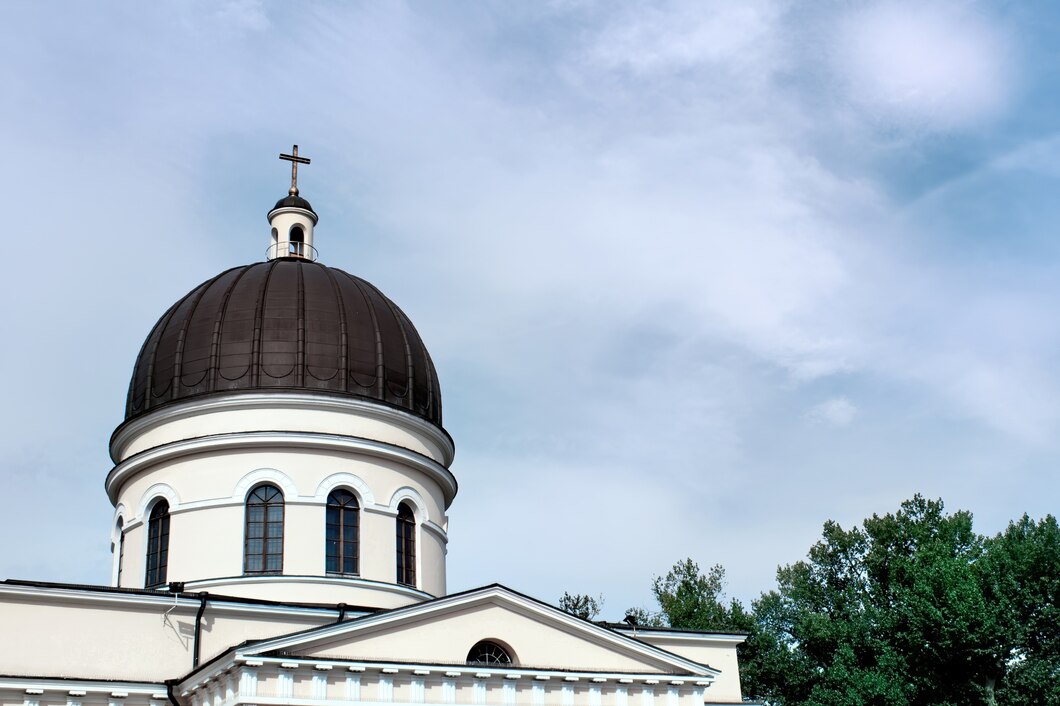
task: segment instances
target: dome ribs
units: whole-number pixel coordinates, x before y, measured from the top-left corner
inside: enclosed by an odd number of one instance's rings
[[[298,295],[297,310],[297,337],[295,371],[295,386],[300,387],[305,386],[306,362],[306,306],[304,272],[303,264],[299,262],[296,269],[297,277],[297,291]]]
[[[416,406],[415,393],[415,367],[413,363],[413,353],[409,338],[408,329],[412,328],[411,321],[388,299],[380,293],[390,310],[391,314],[399,323],[399,329],[401,333],[405,358],[405,381],[404,392],[400,397],[406,401],[404,406],[413,410]]]
[[[184,353],[187,331],[200,301],[216,280],[216,278],[198,287],[197,294],[191,298],[190,310],[183,317],[177,339],[176,352],[174,356],[173,375],[169,390],[170,399],[177,399],[178,392],[180,387],[184,363]]]
[[[383,349],[383,338],[375,305],[371,298],[366,291],[365,283],[357,279],[355,282],[365,301],[367,311],[371,317],[373,334],[373,339],[375,346],[375,365],[376,369],[375,380],[376,392],[380,399],[386,399],[385,386],[386,370]]]
[[[258,315],[260,290],[268,273],[268,267],[262,264],[242,268],[242,276],[230,294],[221,322],[219,346],[217,356],[216,384],[214,390],[221,391],[250,387],[249,380],[254,359],[255,322]]]
[[[174,399],[173,387],[180,369],[182,350],[181,342],[189,312],[194,306],[203,292],[209,285],[210,280],[201,284],[180,301],[164,325],[156,350],[164,352],[161,357],[156,354],[151,378],[149,382],[149,398],[146,402],[146,407],[150,408]]]
[[[264,297],[264,311],[261,322],[260,346],[260,376],[258,384],[262,387],[302,387],[296,384],[299,348],[305,342],[298,339],[299,311],[303,303],[301,290],[300,265],[299,261],[291,261],[288,266],[275,266],[271,269]]]
[[[411,409],[429,409],[432,387],[430,376],[431,367],[426,349],[418,333],[405,313],[398,309],[396,313],[401,318],[406,335],[409,366],[409,405]]]
[[[126,404],[126,420],[171,403],[211,394],[259,390],[326,393],[351,396],[406,410],[432,423],[441,425],[441,403],[437,374],[426,347],[408,317],[372,284],[338,269],[319,264],[283,258],[232,268],[197,286],[165,312],[148,334],[135,364]]]
[[[218,374],[219,376],[221,335],[223,323],[227,313],[232,294],[250,269],[246,268],[235,268],[238,272],[226,290],[221,304],[214,319],[214,323],[210,345],[210,355],[208,367],[209,374],[207,384],[207,390],[211,392],[217,390]]]
[[[151,380],[153,376],[157,349],[162,333],[170,318],[181,303],[177,302],[170,307],[155,324],[144,343],[138,356],[131,383],[126,413],[127,417],[132,416],[133,412],[143,411],[149,408],[150,390]],[[136,389],[140,388],[138,404],[136,398]],[[145,369],[145,360],[147,364]]]
[[[359,389],[347,388],[348,392],[384,399],[383,382],[384,376],[382,343],[377,316],[363,281],[341,270],[335,270],[345,277],[350,286],[342,288],[346,303],[345,310],[350,328],[355,331],[363,331],[365,335],[348,337],[348,361],[352,381]]]
[[[305,316],[305,387],[310,388],[348,392],[344,383],[345,376],[340,374],[345,368],[343,339],[346,327],[340,299],[328,273],[328,268],[318,264],[301,263],[304,278]]]
[[[339,314],[338,318],[340,329],[340,340],[339,355],[337,360],[339,379],[339,389],[345,392],[352,392],[349,388],[349,376],[348,371],[350,363],[348,356],[349,350],[347,335],[347,315],[340,289],[333,270],[322,266],[322,270],[326,275],[332,288]]]
[[[381,385],[379,389],[382,399],[398,406],[407,407],[405,400],[408,389],[407,370],[408,366],[407,343],[400,321],[394,312],[393,304],[373,285],[360,279],[360,281],[370,293],[370,308],[373,313],[378,344],[377,359],[381,367]],[[401,351],[401,361],[396,360],[396,355],[387,356],[386,351]]]
[[[218,314],[233,282],[239,279],[240,269],[233,268],[222,273],[213,279],[203,292],[190,313],[184,327],[180,371],[177,384],[171,394],[181,397],[204,393],[209,390],[209,384],[212,342]]]
[[[263,319],[266,295],[271,277],[276,268],[282,260],[274,260],[266,265],[265,279],[257,293],[252,342],[251,361],[250,370],[251,376],[250,387],[257,387],[261,384],[260,380]]]

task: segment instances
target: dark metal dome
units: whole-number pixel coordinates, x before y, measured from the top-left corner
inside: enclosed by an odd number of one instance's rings
[[[127,400],[126,421],[172,402],[206,395],[248,390],[287,390],[347,395],[379,402],[410,412],[440,427],[442,422],[441,397],[435,366],[412,323],[399,308],[371,284],[341,270],[300,259],[281,259],[232,268],[201,284],[173,305],[157,322],[144,343],[136,363]]]
[[[292,194],[278,200],[272,210],[275,210],[288,207],[299,208],[312,212],[314,216],[317,215],[308,201],[300,196]]]

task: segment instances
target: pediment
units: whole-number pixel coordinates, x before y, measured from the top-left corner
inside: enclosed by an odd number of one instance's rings
[[[240,651],[243,655],[290,656],[323,660],[364,660],[463,666],[470,648],[481,640],[490,640],[505,646],[513,656],[516,668],[616,673],[669,674],[706,676],[718,673],[713,669],[569,614],[500,586],[495,585],[422,603],[258,643]]]

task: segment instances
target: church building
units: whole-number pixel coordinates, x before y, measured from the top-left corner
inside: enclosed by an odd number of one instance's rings
[[[429,353],[409,318],[373,284],[318,261],[315,239],[318,214],[297,188],[297,165],[310,163],[293,148],[290,192],[268,212],[267,259],[223,271],[177,300],[150,330],[133,367],[124,419],[110,438],[111,469],[103,482],[114,511],[110,532],[113,554],[110,586],[63,584],[10,579],[0,582],[0,704],[30,706],[357,706],[364,704],[503,706],[699,706],[742,701],[736,648],[744,636],[590,622],[497,583],[457,593],[446,592],[447,512],[457,493],[453,441],[443,426],[441,387]]]

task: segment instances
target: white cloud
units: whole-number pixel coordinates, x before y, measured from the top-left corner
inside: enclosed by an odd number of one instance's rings
[[[247,30],[262,31],[270,27],[270,21],[261,0],[226,0],[218,6],[215,12],[218,19],[223,23],[230,22]]]
[[[98,33],[77,28],[114,19],[87,10],[66,25],[41,14],[31,32],[8,29],[0,54],[14,81],[0,127],[19,138],[7,193],[34,217],[52,252],[44,288],[37,268],[14,269],[4,281],[10,340],[28,342],[0,356],[7,369],[31,372],[10,381],[5,467],[27,472],[43,464],[14,458],[21,447],[47,448],[54,468],[77,470],[78,496],[89,496],[105,472],[104,440],[120,416],[121,396],[137,346],[158,314],[190,286],[228,265],[260,257],[264,207],[285,190],[275,152],[297,140],[314,161],[304,174],[306,194],[323,215],[317,239],[325,261],[374,281],[411,315],[439,363],[462,489],[454,509],[451,577],[459,585],[498,579],[524,586],[517,551],[501,576],[489,572],[503,547],[541,546],[563,555],[567,538],[581,553],[549,559],[571,575],[571,590],[613,592],[595,577],[647,587],[650,575],[690,552],[704,565],[723,560],[743,596],[766,587],[776,564],[792,560],[835,506],[863,516],[927,482],[975,497],[975,483],[952,484],[919,453],[957,432],[1003,430],[1005,442],[1049,439],[1056,426],[1055,318],[1046,304],[1056,286],[1013,287],[984,268],[967,272],[916,247],[923,213],[899,213],[878,175],[835,170],[804,135],[806,124],[832,136],[836,116],[820,108],[813,87],[773,84],[805,68],[790,46],[806,39],[779,2],[598,5],[575,33],[563,15],[528,29],[517,18],[442,5],[317,5],[295,9],[242,0],[174,28],[170,10],[130,14],[97,63]],[[844,28],[877,47],[853,68],[858,105],[889,120],[946,126],[989,113],[989,68],[951,66],[975,40],[976,16],[957,22],[936,58],[930,35],[954,9],[908,9],[921,34],[900,29],[910,19],[880,12],[860,5]],[[799,432],[776,422],[804,409],[820,424],[842,426],[861,421],[852,400],[820,392],[839,374],[875,424],[894,395],[911,397],[876,436],[861,422],[854,461],[878,484],[846,503],[843,434],[826,434],[819,450],[800,446]],[[22,559],[53,556],[66,531],[43,525]],[[11,535],[24,522],[25,493],[4,499],[0,529]],[[888,58],[911,35],[927,77]],[[595,548],[595,512],[619,529],[619,542]],[[84,369],[92,386],[69,390],[47,371]],[[866,146],[835,130],[835,150],[858,151]],[[941,463],[963,465],[969,451],[954,443]],[[95,236],[124,241],[99,261]],[[626,541],[652,562],[632,565],[620,549]],[[98,493],[99,536],[105,538],[110,514]],[[112,225],[112,199],[122,203],[123,222]],[[88,353],[68,341],[98,340],[107,337]],[[71,429],[56,445],[53,426]],[[876,390],[852,387],[868,377]],[[605,575],[585,555],[609,565]]]
[[[716,1],[706,2],[671,2],[649,5],[637,5],[615,13],[590,46],[589,57],[603,67],[625,69],[637,74],[652,74],[693,69],[708,65],[727,70],[742,67],[760,68],[775,45],[781,4],[770,0],[748,0],[736,3]]]
[[[817,423],[822,423],[837,427],[845,427],[853,422],[858,413],[858,408],[848,399],[844,397],[836,397],[824,401],[811,408],[806,414],[809,419]]]
[[[1007,107],[1013,75],[1007,37],[997,23],[969,3],[960,3],[950,0],[886,0],[855,8],[839,23],[834,56],[835,66],[853,100],[879,121],[932,130],[964,127],[994,117]]]

